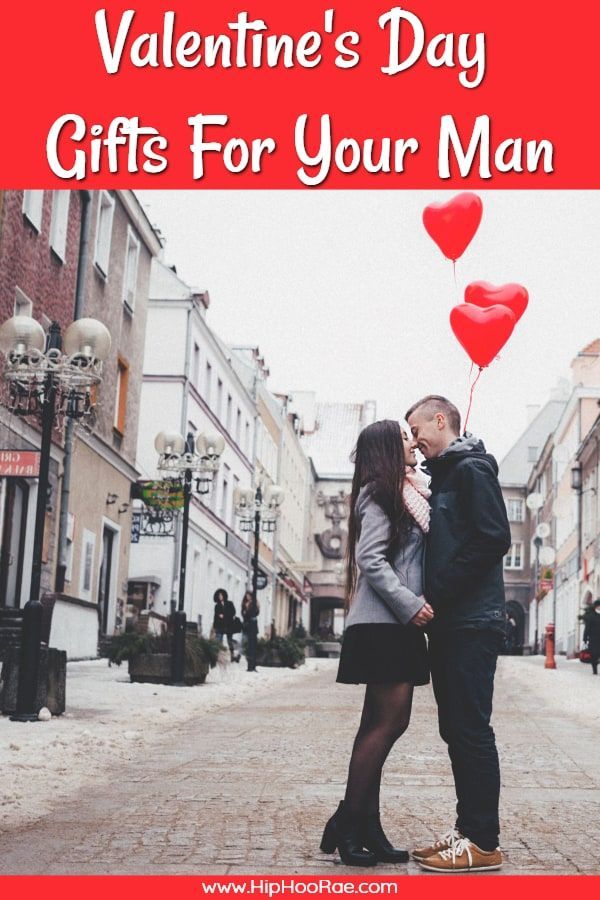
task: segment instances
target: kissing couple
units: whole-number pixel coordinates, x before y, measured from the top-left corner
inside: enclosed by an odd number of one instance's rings
[[[320,849],[331,854],[337,849],[345,865],[362,866],[408,862],[409,852],[394,848],[381,826],[379,803],[382,768],[393,746],[409,725],[414,686],[432,683],[438,710],[439,732],[448,749],[457,796],[456,819],[446,834],[411,853],[423,869],[439,872],[478,872],[500,869],[502,862],[499,839],[500,772],[494,733],[490,724],[496,662],[505,638],[505,605],[502,561],[511,544],[510,529],[497,475],[498,465],[479,439],[461,431],[460,415],[455,405],[442,396],[429,395],[408,409],[405,430],[397,421],[385,420],[367,426],[359,436],[353,456],[355,467],[350,500],[346,590],[347,614],[337,682],[366,685],[362,716],[352,751],[344,800],[325,826]],[[417,468],[416,449],[425,457],[430,483]]]

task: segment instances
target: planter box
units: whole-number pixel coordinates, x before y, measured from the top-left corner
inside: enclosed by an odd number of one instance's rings
[[[278,667],[297,668],[302,665],[304,665],[304,659],[300,659],[294,666],[290,666],[287,664],[282,662],[279,652],[275,650],[269,653],[268,657],[264,657],[258,656],[257,661],[257,665],[260,667]]]
[[[131,682],[159,684],[172,684],[171,669],[171,654],[141,654],[128,661],[129,673]],[[186,662],[183,682],[187,685],[204,684],[210,667],[207,662],[193,666]]]
[[[335,641],[329,642],[320,642],[316,644],[316,656],[322,658],[339,658],[341,650],[341,644]]]
[[[53,648],[42,646],[40,650],[40,660],[35,708],[38,712],[43,707],[47,707],[53,716],[61,715],[65,711],[66,693],[66,652]],[[0,711],[6,715],[14,713],[17,707],[17,700],[19,675],[20,647],[12,647],[8,648],[1,670],[0,695]]]

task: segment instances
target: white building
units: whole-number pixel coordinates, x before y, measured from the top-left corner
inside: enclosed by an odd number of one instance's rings
[[[310,463],[301,445],[299,437],[299,418],[288,411],[289,398],[285,395],[274,395],[267,389],[268,369],[258,347],[248,346],[232,347],[232,363],[248,390],[256,400],[257,416],[257,434],[255,455],[256,479],[264,490],[274,483],[283,488],[284,498],[275,533],[261,532],[259,551],[260,568],[270,581],[259,597],[261,612],[279,635],[285,635],[297,624],[309,625],[309,605],[305,589],[305,572],[302,564],[306,558],[312,477]]]
[[[276,626],[279,633],[284,633],[301,623],[308,632],[310,625],[310,604],[306,589],[305,573],[308,548],[311,502],[314,480],[310,462],[301,444],[301,416],[289,412],[290,396],[277,397],[282,405],[282,424],[278,474],[277,479],[285,494],[276,541],[276,557],[278,564],[278,575],[274,601],[276,613]]]
[[[219,431],[225,439],[225,448],[211,494],[203,496],[193,493],[190,511],[185,607],[189,621],[197,622],[205,636],[210,633],[213,616],[213,594],[217,588],[225,588],[239,613],[242,597],[250,578],[249,547],[237,531],[234,518],[233,495],[236,487],[249,487],[252,482],[256,409],[252,397],[232,367],[223,345],[207,325],[208,293],[189,288],[165,263],[155,261],[152,274],[147,328],[138,448],[138,464],[146,479],[156,479],[157,454],[154,445],[155,435],[162,430],[174,430],[184,435]],[[130,573],[130,600],[165,617],[176,606],[179,592],[180,530],[180,515],[176,537],[141,537],[132,547]]]
[[[556,556],[555,593],[551,599],[556,612],[556,651],[572,656],[580,649],[582,628],[578,617],[584,606],[588,572],[584,578],[581,499],[571,487],[572,469],[578,464],[577,455],[582,443],[593,427],[598,415],[600,399],[600,340],[596,340],[581,350],[572,361],[572,392],[555,430],[553,456],[554,483],[553,487],[555,528],[554,533]],[[550,594],[540,606],[540,630],[551,619]]]

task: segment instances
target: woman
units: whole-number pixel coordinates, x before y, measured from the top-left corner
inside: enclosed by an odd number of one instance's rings
[[[337,679],[340,683],[367,684],[360,726],[354,742],[345,797],[326,826],[320,848],[325,852],[338,852],[346,865],[369,866],[380,862],[407,862],[409,853],[394,848],[384,834],[379,817],[379,797],[382,769],[390,750],[409,724],[414,686],[428,684],[429,674],[424,626],[433,618],[433,611],[422,595],[422,564],[425,534],[429,527],[428,489],[415,472],[417,461],[407,432],[395,421],[386,420],[370,425],[360,433],[353,457],[355,466],[350,503],[348,537],[346,599],[349,607]]]
[[[235,656],[233,635],[234,629],[234,619],[236,614],[233,602],[229,600],[227,591],[223,589],[217,589],[214,594],[213,598],[215,606],[214,611],[213,628],[219,643],[222,643],[224,635],[226,636],[231,658],[231,662],[239,662],[240,656]]]
[[[243,630],[246,637],[247,672],[256,672],[257,637],[258,633],[258,628],[257,617],[259,613],[259,603],[255,602],[251,591],[246,591],[242,601],[241,611],[243,626]]]

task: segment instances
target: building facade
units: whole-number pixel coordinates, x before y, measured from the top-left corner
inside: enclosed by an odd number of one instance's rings
[[[80,262],[80,233],[82,206],[79,192],[32,191],[4,191],[0,223],[0,323],[16,315],[31,316],[47,330],[52,321],[57,321],[63,331],[74,318],[77,279]],[[37,494],[37,477],[0,477],[0,606],[21,608],[28,601],[31,576],[31,554]],[[61,475],[64,455],[63,435],[56,430],[51,450],[50,489],[48,498],[41,585],[43,592],[54,592],[55,582]],[[7,399],[3,383],[0,407],[0,450],[39,451],[40,433],[38,423],[32,418],[22,418],[10,413],[6,407]]]
[[[92,420],[77,426],[69,419],[56,430],[52,456],[41,590],[54,600],[51,643],[67,652],[70,659],[97,655],[98,633],[111,634],[120,627],[126,596],[130,526],[129,517],[131,486],[136,480],[135,453],[146,308],[151,260],[161,246],[132,191],[101,192],[63,191],[7,192],[4,199],[0,253],[0,291],[3,315],[33,315],[46,329],[55,320],[63,330],[75,319],[93,316],[108,327],[112,343],[110,354],[104,364],[102,381],[94,391],[95,407]],[[29,557],[37,491],[36,480],[4,480],[0,489],[3,539],[2,594],[4,605],[22,606],[27,599],[31,561]],[[9,444],[22,449],[40,446],[35,423],[19,421],[4,410],[1,416]]]
[[[158,455],[153,444],[158,431],[175,431],[183,435],[216,432],[222,434],[226,446],[209,495],[193,494],[191,502],[185,594],[185,610],[189,620],[197,623],[201,633],[208,637],[211,630],[214,610],[213,595],[218,588],[225,589],[238,610],[249,579],[250,555],[247,535],[241,535],[236,528],[233,500],[235,488],[252,486],[256,408],[252,397],[230,363],[226,349],[208,325],[206,315],[211,301],[207,292],[190,288],[165,263],[156,260],[153,268],[149,305],[137,457],[143,480],[156,480]],[[132,548],[129,578],[130,594],[129,615],[136,616],[148,610],[166,618],[177,605],[179,592],[179,565],[181,550],[180,515],[175,533],[169,536],[149,536],[142,534]]]
[[[148,296],[152,260],[160,250],[160,241],[132,191],[95,191],[90,193],[86,235],[87,253],[81,301],[77,317],[86,316],[102,320],[111,334],[111,352],[103,367],[103,377],[97,391],[97,407],[93,427],[74,429],[69,492],[64,501],[68,506],[68,519],[58,557],[64,563],[64,583],[57,598],[53,622],[53,638],[73,655],[92,655],[95,631],[106,637],[124,630],[129,564],[133,485],[137,482],[136,454]]]
[[[303,418],[302,446],[312,465],[314,483],[310,514],[310,535],[307,560],[312,590],[310,604],[310,633],[318,636],[338,635],[343,632],[345,619],[345,568],[344,563],[348,535],[347,524],[353,469],[351,455],[360,431],[376,419],[376,405],[374,401],[367,401],[361,404],[318,403],[313,392],[293,392],[294,410]]]
[[[535,553],[532,545],[531,524],[531,513],[526,504],[528,494],[532,492],[530,485],[531,474],[539,463],[542,449],[556,426],[570,392],[567,380],[558,382],[548,401],[543,407],[527,406],[527,426],[499,465],[499,479],[507,510],[511,531],[511,548],[504,561],[504,579],[508,620],[511,626],[510,633],[511,652],[517,653],[528,652],[533,646],[535,627],[535,616],[529,616],[535,570]]]

